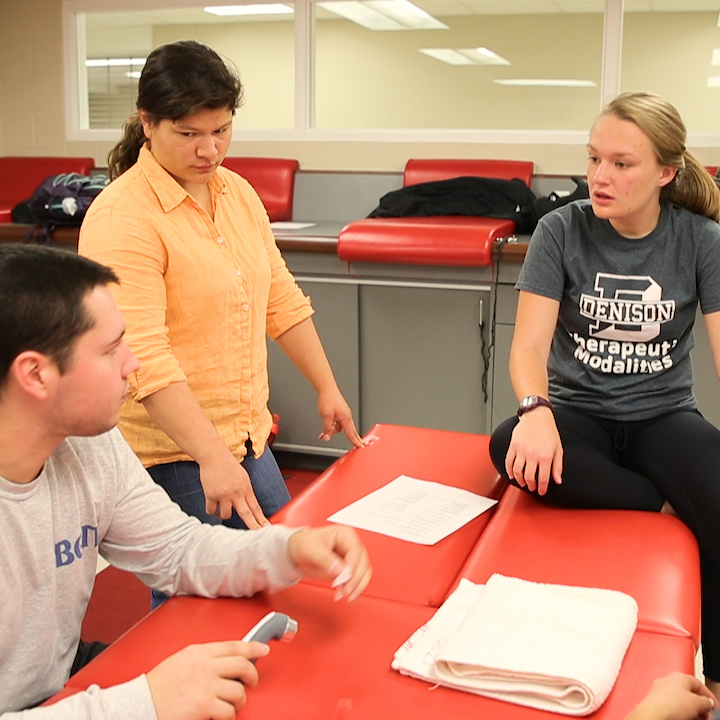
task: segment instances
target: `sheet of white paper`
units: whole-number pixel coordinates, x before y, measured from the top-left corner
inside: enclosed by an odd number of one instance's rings
[[[432,545],[449,535],[494,505],[497,501],[465,490],[401,475],[383,487],[354,502],[330,516],[327,520],[375,532],[419,544]]]
[[[303,222],[281,221],[276,221],[271,223],[271,228],[275,230],[298,230],[307,228],[312,227],[316,225],[316,223],[310,222]]]

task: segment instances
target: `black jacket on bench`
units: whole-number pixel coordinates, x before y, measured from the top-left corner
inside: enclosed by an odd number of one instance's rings
[[[381,199],[378,206],[367,216],[371,218],[447,216],[482,216],[515,221],[517,233],[531,233],[537,222],[534,204],[537,197],[522,180],[516,179],[509,180],[470,176],[450,179],[416,184],[386,193]]]

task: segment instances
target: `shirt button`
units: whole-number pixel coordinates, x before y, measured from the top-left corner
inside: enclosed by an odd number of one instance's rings
[[[239,277],[242,275],[242,271],[240,270],[235,270],[235,275]]]
[[[224,242],[224,238],[222,237],[218,237],[217,240],[218,244],[223,244]]]
[[[247,312],[249,309],[249,305],[247,304],[243,304],[242,306],[242,310]]]

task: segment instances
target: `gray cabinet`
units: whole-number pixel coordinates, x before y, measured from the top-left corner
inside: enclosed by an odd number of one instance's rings
[[[513,325],[501,324],[496,324],[496,331],[492,387],[489,412],[490,416],[488,424],[490,431],[494,430],[501,422],[517,412],[518,402],[510,380],[508,367],[510,351],[514,330]]]
[[[505,267],[505,274],[496,288],[497,295],[495,331],[494,356],[492,383],[492,396],[490,401],[488,425],[491,431],[502,421],[516,412],[518,403],[509,376],[509,363],[510,349],[513,337],[518,294],[514,287],[516,276],[519,266]]]
[[[315,310],[314,321],[339,386],[353,413],[356,423],[360,414],[358,360],[359,356],[358,307],[357,285],[337,282],[327,282],[322,276],[315,280],[305,278],[298,281],[302,289],[312,300]],[[281,416],[277,448],[283,450],[335,456],[345,453],[352,446],[343,434],[338,434],[330,442],[320,441],[322,423],[317,407],[317,396],[314,389],[285,355],[276,342],[268,341],[268,364],[270,380],[270,410]]]
[[[414,285],[401,284],[365,285],[360,286],[360,365],[361,415],[364,431],[377,422],[479,433],[486,431],[482,348],[490,288],[427,282]]]
[[[720,381],[717,376],[704,320],[699,310],[698,311],[694,328],[695,341],[696,345],[692,353],[695,383],[695,392],[699,408],[705,418],[720,428]]]
[[[489,269],[406,268],[368,265],[348,271],[347,265],[327,256],[286,252],[286,262],[305,292],[311,297],[316,312],[314,320],[339,385],[354,414],[359,431],[364,434],[377,422],[481,433],[488,431],[484,386],[492,393],[492,363],[484,379],[483,344],[488,341],[487,327],[491,288],[485,276]],[[344,436],[337,436],[328,444],[317,439],[321,428],[315,392],[274,342],[269,342],[270,409],[281,416],[280,433],[275,446],[280,450],[329,455],[343,454],[350,446]]]

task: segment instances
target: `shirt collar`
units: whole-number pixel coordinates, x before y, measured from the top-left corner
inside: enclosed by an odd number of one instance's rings
[[[141,147],[137,163],[139,168],[146,178],[157,197],[164,212],[168,213],[180,205],[189,194],[163,167],[155,158],[146,143]],[[216,171],[209,183],[210,193],[219,194],[226,192],[225,181],[220,177],[221,173]]]

